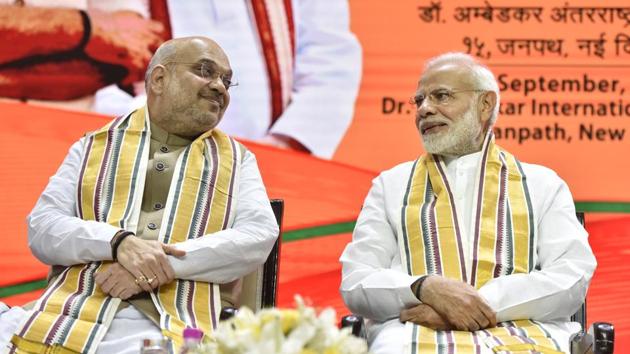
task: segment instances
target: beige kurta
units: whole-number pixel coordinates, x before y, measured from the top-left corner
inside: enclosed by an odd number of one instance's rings
[[[173,176],[174,167],[180,154],[193,141],[173,134],[170,134],[151,122],[151,138],[145,185],[136,236],[146,240],[158,240],[165,205]],[[159,314],[148,293],[143,292],[121,303],[119,311],[131,304],[139,310],[159,326]],[[222,306],[234,306],[240,294],[240,280],[221,285],[221,294]]]

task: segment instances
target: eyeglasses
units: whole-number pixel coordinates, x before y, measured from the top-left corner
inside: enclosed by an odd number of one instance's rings
[[[178,64],[191,65],[193,68],[196,75],[200,77],[209,82],[210,82],[219,78],[222,82],[227,91],[230,87],[238,86],[238,82],[233,81],[232,78],[228,77],[224,74],[219,73],[214,67],[217,64],[205,62],[197,63],[180,62],[172,61],[164,64],[165,65],[174,64]]]
[[[462,90],[451,90],[444,88],[439,88],[432,91],[426,96],[422,94],[417,94],[413,96],[409,99],[409,103],[416,106],[416,107],[420,107],[426,99],[432,104],[437,105],[446,105],[450,103],[454,98],[456,93],[471,92],[483,92],[487,90],[476,89]]]

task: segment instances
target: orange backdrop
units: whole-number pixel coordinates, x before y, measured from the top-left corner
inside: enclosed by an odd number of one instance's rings
[[[363,46],[364,69],[354,120],[334,159],[349,164],[375,170],[381,170],[418,156],[422,151],[418,133],[415,129],[413,107],[406,101],[414,93],[424,60],[447,51],[463,51],[479,57],[502,79],[502,111],[496,126],[504,133],[507,127],[534,137],[535,129],[564,129],[564,139],[554,138],[556,134],[543,134],[540,139],[497,139],[499,144],[511,151],[523,161],[545,165],[553,169],[567,181],[577,201],[630,202],[630,188],[626,187],[630,176],[630,165],[618,158],[630,153],[630,98],[626,92],[630,82],[630,10],[627,1],[616,0],[604,2],[552,0],[520,2],[523,8],[508,1],[460,1],[400,0],[394,2],[350,0],[352,28]],[[625,113],[607,112],[603,115],[589,116],[582,114],[538,114],[539,102],[553,103],[573,108],[577,104],[603,104],[608,111],[611,101],[616,108],[621,103]],[[564,84],[566,90],[562,90],[562,80],[575,80]],[[527,95],[523,89],[526,81],[528,86]],[[542,77],[544,92],[539,88]]]

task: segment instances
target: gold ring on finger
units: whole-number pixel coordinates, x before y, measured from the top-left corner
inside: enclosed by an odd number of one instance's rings
[[[148,281],[146,282],[151,283],[156,280],[156,277],[152,277],[146,280]]]
[[[149,281],[147,279],[144,275],[141,275],[141,276],[135,279],[136,284],[138,284],[140,282],[145,282]]]

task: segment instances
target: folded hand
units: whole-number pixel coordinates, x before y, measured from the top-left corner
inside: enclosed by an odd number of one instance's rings
[[[113,263],[106,267],[102,271],[98,271],[95,275],[95,281],[104,293],[110,296],[120,298],[124,300],[143,291],[135,281],[135,277],[128,271],[118,263]]]
[[[118,263],[131,273],[140,287],[146,291],[150,291],[162,285],[170,283],[175,277],[174,271],[168,260],[167,255],[181,256],[185,255],[185,251],[180,251],[170,245],[165,245],[157,241],[152,241],[144,240],[138,237],[132,236],[124,239],[118,247],[117,254]]]
[[[409,321],[435,330],[451,330],[456,328],[452,326],[430,306],[426,304],[420,304],[411,308],[403,310],[400,314],[400,321],[405,322]]]
[[[470,331],[474,331],[496,326],[496,314],[489,305],[480,295],[477,290],[469,284],[439,276],[429,276],[423,283],[421,290],[421,301],[426,304],[430,305],[436,312],[444,318],[457,330]]]

